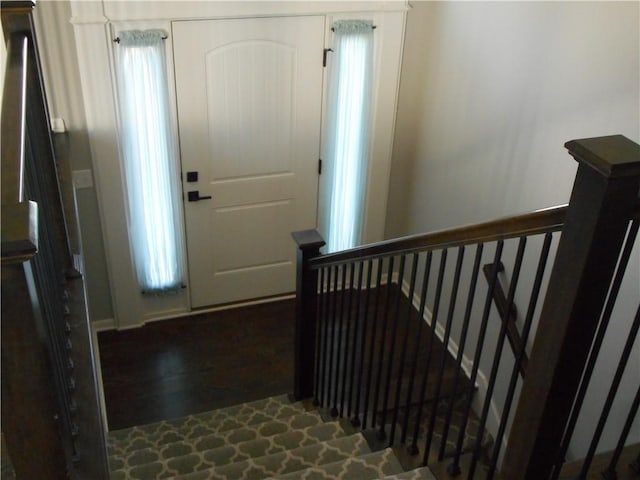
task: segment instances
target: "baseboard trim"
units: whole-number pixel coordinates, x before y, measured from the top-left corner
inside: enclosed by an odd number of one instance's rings
[[[115,319],[111,318],[97,320],[92,322],[92,329],[97,333],[102,331],[115,330],[122,331],[140,328],[149,323],[191,316],[196,316],[204,314],[244,307],[252,306],[286,300],[295,299],[296,295],[292,293],[289,294],[252,300],[196,309],[189,311],[185,311],[173,312],[145,319],[142,323],[135,325],[131,325],[123,328],[116,325]]]
[[[99,332],[117,329],[116,328],[115,320],[112,318],[108,318],[104,319],[98,320],[91,322],[92,329],[95,333]]]
[[[101,331],[112,330],[115,328],[113,319],[104,319],[91,323],[91,344],[94,358],[95,372],[94,372],[97,385],[100,408],[104,427],[106,432],[109,433],[109,427],[106,407],[106,399],[104,393],[101,365],[100,351],[98,339],[98,332]]]
[[[257,305],[293,299],[297,298],[295,293],[288,294],[251,300],[215,306],[194,309],[187,313],[180,316],[192,316],[237,308]],[[158,320],[160,320],[179,317],[178,316],[168,317],[159,318]]]

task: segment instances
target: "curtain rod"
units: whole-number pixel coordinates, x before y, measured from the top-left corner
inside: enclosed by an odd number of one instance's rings
[[[372,25],[371,28],[375,30],[377,27],[376,25]],[[333,27],[331,27],[331,31],[334,32],[335,32],[335,28]]]
[[[120,43],[120,41],[121,41],[119,37],[115,37],[112,41],[115,43]],[[168,37],[169,36],[165,36],[161,37],[163,39],[161,40],[166,40]]]

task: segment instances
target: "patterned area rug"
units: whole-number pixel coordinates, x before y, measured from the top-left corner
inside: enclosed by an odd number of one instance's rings
[[[165,478],[179,480],[230,479],[245,480],[272,478],[283,479],[385,479],[389,480],[416,479],[435,480],[430,471],[424,468],[404,472],[393,451],[388,449],[373,452],[361,433],[348,434],[339,422],[323,421],[318,412],[308,411],[302,403],[290,403],[286,396],[280,396],[187,417],[111,432],[108,439],[110,458],[111,478],[115,480],[144,480]]]

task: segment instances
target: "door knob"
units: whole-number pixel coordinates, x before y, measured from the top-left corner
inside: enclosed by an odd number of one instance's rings
[[[189,202],[193,202],[203,200],[210,199],[213,197],[211,196],[200,196],[199,191],[195,190],[197,191],[191,191],[187,192],[188,194],[188,200]]]

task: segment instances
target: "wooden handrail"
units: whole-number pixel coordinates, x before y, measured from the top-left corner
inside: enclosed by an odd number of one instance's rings
[[[29,44],[27,36],[23,33],[16,33],[10,36],[7,48],[7,58],[2,105],[2,119],[18,119],[11,121],[3,121],[1,125],[2,142],[1,146],[2,158],[2,204],[7,205],[22,202],[24,198],[24,147],[26,131],[26,99],[27,77],[27,59]]]
[[[349,261],[403,254],[424,250],[444,248],[452,248],[465,245],[502,240],[562,230],[567,209],[567,205],[563,205],[539,210],[531,213],[506,217],[495,220],[430,233],[407,236],[396,239],[384,241],[318,257],[310,261],[310,268],[314,270],[319,268]]]
[[[1,160],[2,164],[1,187],[2,208],[1,245],[2,264],[25,261],[37,252],[37,205],[33,202],[24,202],[24,177],[26,118],[26,100],[29,42],[27,35],[18,31],[9,36],[2,106],[1,143]]]

